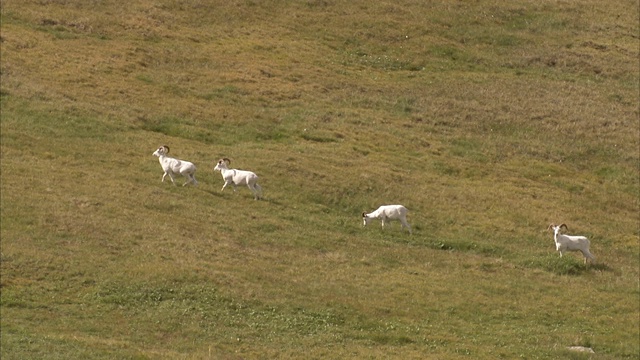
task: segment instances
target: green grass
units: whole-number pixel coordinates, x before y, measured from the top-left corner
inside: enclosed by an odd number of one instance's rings
[[[434,2],[294,1],[106,1],[3,1],[0,41],[1,233],[1,358],[6,359],[242,359],[253,358],[332,359],[356,358],[441,359],[636,359],[640,353],[639,152],[639,90],[637,4],[628,1],[568,3],[525,1]],[[199,186],[183,188],[160,182],[162,171],[152,152],[166,143],[174,156],[196,163]],[[219,157],[230,157],[235,168],[254,170],[260,177],[266,200],[255,202],[247,188],[221,192],[222,177],[211,170]],[[589,236],[597,262],[586,266],[578,253],[558,257],[547,225],[565,222],[572,233]],[[362,229],[360,214],[387,202],[407,205],[414,235],[403,233],[397,223],[382,231],[378,222]],[[572,345],[593,347],[594,355],[569,352]]]

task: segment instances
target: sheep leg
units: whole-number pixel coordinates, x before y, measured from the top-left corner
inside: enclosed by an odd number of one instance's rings
[[[183,173],[182,175],[186,177],[187,181],[182,185],[185,186],[190,183],[192,183],[195,185],[197,185],[197,180],[196,182],[195,175],[192,173]]]
[[[254,198],[255,200],[259,200],[260,198],[260,192],[259,190],[260,188],[258,184],[247,184],[249,188],[252,192],[254,194]]]
[[[257,199],[256,191],[252,184],[248,183],[247,182],[247,186],[253,194],[254,195],[254,199],[257,200]]]
[[[221,190],[222,191],[226,188],[229,183],[230,182],[226,181],[225,182]]]
[[[412,231],[410,225],[404,220],[401,221],[402,225],[402,228],[407,228],[410,234],[412,234]]]
[[[185,186],[190,183],[192,183],[195,187],[198,183],[196,179],[194,174],[191,174],[187,176],[188,179],[189,180],[182,185]]]
[[[176,186],[175,182],[174,177],[172,173],[165,172],[165,175],[164,173],[162,181],[163,183],[165,178],[168,174],[170,178],[174,186],[175,184]]]
[[[586,264],[588,258],[592,263],[595,259],[595,257],[588,251],[590,250],[584,250],[582,252],[584,256],[584,263]]]

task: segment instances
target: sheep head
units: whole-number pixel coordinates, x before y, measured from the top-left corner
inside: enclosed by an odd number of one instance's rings
[[[551,223],[547,229],[548,230],[552,230],[555,232],[559,232],[563,227],[568,230],[568,228],[566,224],[556,225],[552,223],[552,225]]]
[[[167,145],[163,145],[161,146],[152,154],[159,157],[160,156],[168,154],[170,150],[168,146]]]
[[[223,158],[219,160],[214,168],[214,171],[217,170],[219,171],[223,169],[228,169],[228,167],[230,164],[231,160],[227,158]]]
[[[371,218],[367,217],[365,212],[362,213],[363,222],[363,226],[365,226],[369,224],[372,220]]]

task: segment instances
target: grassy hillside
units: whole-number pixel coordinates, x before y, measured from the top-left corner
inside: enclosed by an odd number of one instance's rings
[[[1,283],[1,359],[243,359],[266,358],[317,359],[514,359],[637,359],[640,351],[639,165],[640,161],[638,1],[372,1],[58,0],[4,0],[1,5]],[[173,156],[196,163],[199,187],[182,187],[160,182],[163,173],[152,152],[161,144],[169,145]],[[220,192],[223,178],[212,170],[217,158],[230,157],[235,168],[254,170],[260,177],[266,200],[254,201],[248,189]],[[566,222],[571,233],[589,236],[597,262],[585,267],[579,253],[558,257],[548,225]],[[406,205],[415,234],[401,233],[398,223],[382,231],[378,223],[362,229],[360,214],[392,202]],[[594,355],[569,352],[571,345],[592,347]]]

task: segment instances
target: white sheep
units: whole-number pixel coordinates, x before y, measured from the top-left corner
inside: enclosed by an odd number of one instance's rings
[[[221,190],[222,192],[229,184],[233,185],[234,191],[235,192],[238,185],[246,185],[253,192],[255,201],[262,198],[262,190],[259,184],[257,184],[258,176],[254,173],[250,171],[231,169],[228,168],[231,162],[227,157],[219,160],[214,168],[214,171],[220,171],[225,182]]]
[[[362,213],[363,222],[363,226],[367,225],[374,219],[381,219],[383,230],[387,221],[396,220],[400,220],[402,228],[407,228],[410,234],[412,233],[411,228],[407,221],[406,217],[408,210],[404,206],[400,205],[383,205],[376,210],[368,214]]]
[[[590,241],[586,237],[582,236],[572,236],[559,233],[563,227],[568,230],[568,227],[564,223],[560,225],[550,224],[547,230],[552,229],[554,232],[554,239],[556,246],[556,250],[560,252],[560,257],[562,257],[564,251],[580,251],[585,256],[584,261],[586,265],[588,259],[592,261],[595,261],[595,257],[590,253],[589,249],[590,245]]]
[[[190,183],[197,185],[198,183],[195,177],[196,168],[194,164],[190,162],[176,159],[166,156],[169,152],[169,148],[166,144],[158,148],[152,155],[159,157],[159,161],[164,171],[162,181],[163,183],[168,174],[172,182],[175,186],[174,174],[180,174],[186,177],[187,181],[182,185],[185,186]]]

